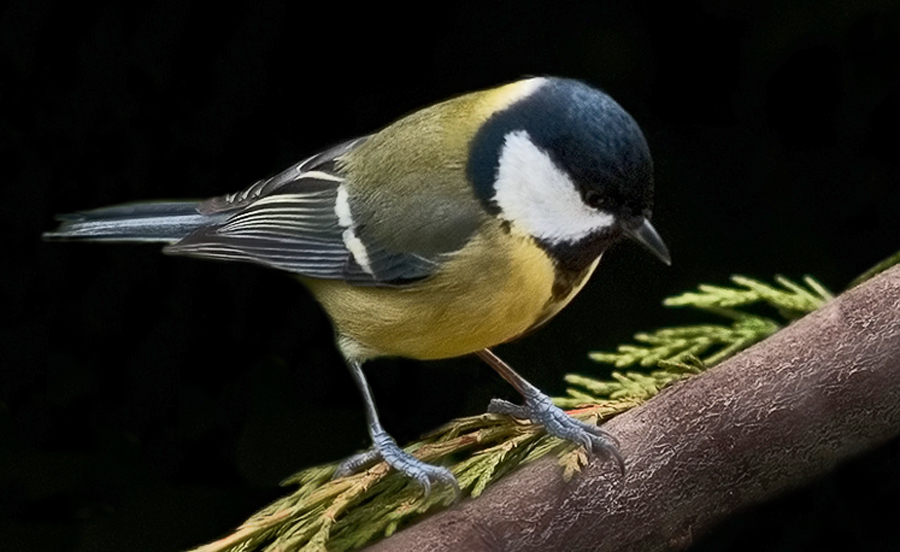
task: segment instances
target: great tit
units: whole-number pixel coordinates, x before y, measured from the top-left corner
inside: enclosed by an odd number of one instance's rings
[[[652,159],[645,139],[636,121],[610,96],[577,80],[540,76],[457,97],[406,116],[374,134],[349,141],[311,157],[239,192],[201,201],[134,203],[60,216],[61,226],[47,238],[166,243],[165,253],[262,264],[292,273],[309,288],[333,321],[338,346],[363,396],[373,448],[342,463],[335,475],[346,475],[380,459],[418,482],[427,493],[435,481],[457,487],[450,470],[422,462],[401,449],[382,427],[361,365],[369,359],[386,356],[437,359],[476,353],[523,395],[523,406],[494,399],[488,410],[534,420],[551,433],[622,461],[613,437],[598,427],[569,417],[488,349],[514,339],[547,322],[582,289],[606,249],[624,236],[637,240],[668,265],[669,252],[650,222],[653,190]]]

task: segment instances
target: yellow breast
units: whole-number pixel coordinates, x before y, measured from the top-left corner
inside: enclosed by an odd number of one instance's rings
[[[596,265],[590,266],[565,295],[554,297],[555,268],[549,257],[529,237],[510,235],[498,226],[477,235],[469,246],[446,261],[436,275],[414,285],[399,288],[355,287],[336,280],[304,280],[333,320],[345,353],[358,357],[399,356],[421,359],[433,359],[459,356],[508,341],[556,314],[581,288]]]

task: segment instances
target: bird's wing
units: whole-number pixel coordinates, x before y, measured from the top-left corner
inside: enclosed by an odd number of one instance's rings
[[[354,226],[343,178],[337,166],[337,158],[359,146],[366,138],[361,138],[338,146],[308,159],[271,178],[259,181],[241,192],[211,199],[201,203],[197,210],[204,214],[234,213],[221,224],[202,228],[166,248],[165,252],[215,259],[254,262],[312,278],[344,280],[356,285],[401,286],[424,278],[435,272],[441,261],[441,251],[416,252],[393,250],[377,242],[363,240]]]

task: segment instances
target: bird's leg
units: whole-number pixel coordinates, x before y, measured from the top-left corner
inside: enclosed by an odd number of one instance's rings
[[[494,399],[489,403],[488,412],[503,414],[530,420],[544,427],[547,433],[566,440],[581,444],[589,454],[596,453],[607,455],[616,460],[620,470],[624,473],[624,461],[617,447],[618,443],[615,437],[596,426],[574,419],[552,403],[551,399],[517,373],[507,364],[487,348],[475,353],[496,371],[522,395],[525,401],[523,405],[517,405],[501,399]]]
[[[421,485],[426,496],[430,494],[432,482],[442,482],[453,487],[458,496],[459,486],[453,474],[446,468],[429,464],[418,459],[401,449],[396,442],[381,426],[371,391],[362,370],[362,362],[355,360],[347,360],[351,372],[363,396],[367,417],[369,434],[373,442],[372,448],[347,459],[335,470],[334,478],[341,477],[355,473],[381,460]]]

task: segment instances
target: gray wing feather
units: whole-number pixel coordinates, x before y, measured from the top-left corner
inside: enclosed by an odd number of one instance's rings
[[[241,209],[219,226],[200,229],[179,242],[167,248],[166,252],[227,260],[250,261],[312,277],[341,278],[350,256],[342,237],[342,230],[334,211],[337,183],[300,178],[306,192],[272,195],[260,198]]]
[[[365,139],[359,139],[341,145],[304,161],[269,179],[260,181],[241,192],[211,199],[201,203],[198,209],[203,214],[232,214],[220,224],[199,229],[164,250],[169,253],[225,260],[253,262],[314,278],[345,280],[356,285],[399,286],[432,275],[439,263],[439,259],[406,252],[391,251],[377,243],[366,243],[366,267],[361,266],[348,247],[346,235],[335,209],[339,186],[344,182],[335,167],[336,158],[358,146]]]
[[[198,210],[204,214],[209,214],[238,209],[245,207],[254,201],[275,191],[285,185],[303,178],[304,173],[315,170],[328,174],[334,172],[335,160],[341,156],[357,147],[367,140],[368,136],[364,136],[338,145],[306,159],[270,178],[261,180],[242,191],[213,198],[201,203]]]

